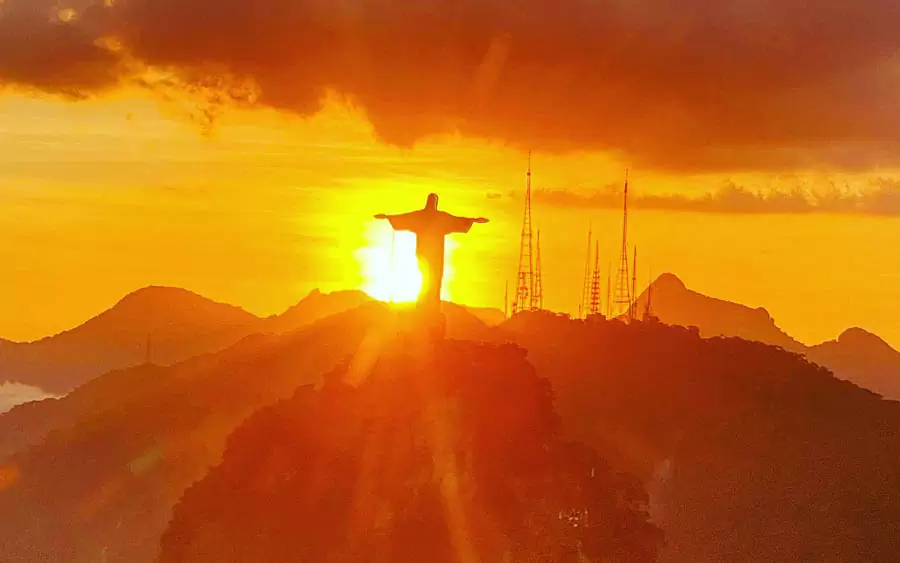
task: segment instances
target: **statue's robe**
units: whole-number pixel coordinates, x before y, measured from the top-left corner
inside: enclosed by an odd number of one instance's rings
[[[471,228],[475,220],[471,218],[458,217],[439,210],[424,209],[404,214],[387,216],[395,231],[410,231],[416,234],[416,253],[422,275],[422,287],[418,302],[427,307],[439,307],[444,268],[445,236],[452,233],[467,233]]]

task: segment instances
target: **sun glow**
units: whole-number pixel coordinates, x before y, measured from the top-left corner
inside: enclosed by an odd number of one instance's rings
[[[393,233],[390,228],[374,228],[370,240],[370,244],[359,252],[359,256],[363,270],[364,283],[363,290],[374,298],[382,301],[400,303],[411,303],[417,300],[422,284],[422,275],[415,255],[416,239],[415,234],[404,232]]]
[[[357,258],[362,268],[363,282],[362,290],[371,296],[381,301],[396,303],[412,303],[417,300],[422,287],[422,276],[416,256],[416,236],[408,232],[394,232],[384,223],[375,223],[368,230],[367,237],[368,245],[357,252]],[[450,301],[449,283],[454,277],[454,268],[452,262],[453,252],[457,245],[449,236],[446,242],[444,282],[442,290],[442,300]]]

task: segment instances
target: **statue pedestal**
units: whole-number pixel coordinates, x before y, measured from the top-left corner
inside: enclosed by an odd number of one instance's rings
[[[428,336],[430,340],[443,340],[446,335],[446,319],[441,310],[441,301],[435,303],[421,303],[417,306],[416,311],[418,317],[417,322],[422,329],[422,332]]]
[[[446,319],[440,308],[426,307],[419,307],[402,313],[402,319],[400,331],[405,338],[420,342],[437,342],[445,339],[446,335]]]

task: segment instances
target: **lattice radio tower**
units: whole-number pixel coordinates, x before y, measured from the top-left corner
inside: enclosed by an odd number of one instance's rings
[[[585,266],[583,282],[583,287],[582,300],[579,309],[579,316],[582,318],[586,318],[589,313],[589,303],[591,292],[592,273],[591,264],[592,236],[592,225],[589,226],[588,243],[586,253]]]
[[[599,244],[597,243],[595,251],[595,260],[593,273],[591,281],[590,305],[589,316],[597,316],[601,314],[601,278],[599,256]]]
[[[606,303],[606,315],[608,319],[612,319],[612,299],[611,276],[611,261],[608,265],[607,290]]]
[[[618,314],[630,312],[632,307],[631,290],[631,283],[629,267],[627,235],[628,233],[628,170],[626,174],[624,193],[623,221],[622,244],[620,256],[620,261],[617,273],[614,300],[614,313]]]
[[[539,311],[543,309],[543,298],[542,275],[541,255],[540,236],[540,230],[538,228],[535,251],[536,251],[533,290],[532,308]]]
[[[629,308],[629,320],[634,320],[637,316],[637,312],[636,310],[638,297],[637,292],[637,273],[638,269],[637,254],[637,247],[635,245],[633,259],[631,266],[632,270],[632,279],[631,296],[632,302]]]
[[[534,276],[532,222],[531,179],[532,175],[531,166],[531,153],[529,150],[526,184],[525,209],[520,244],[520,254],[515,298],[512,311],[514,315],[519,312],[533,310],[535,307]]]
[[[509,284],[508,279],[505,284],[505,290],[503,302],[504,304],[504,314],[505,318],[509,318],[509,298],[508,300],[509,294]]]

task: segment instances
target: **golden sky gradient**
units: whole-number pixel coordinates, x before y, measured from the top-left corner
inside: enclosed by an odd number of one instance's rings
[[[227,110],[207,136],[172,104],[159,104],[143,92],[126,90],[79,103],[8,93],[0,97],[0,264],[0,338],[33,340],[74,326],[146,284],[181,286],[261,315],[281,312],[315,288],[330,290],[376,286],[391,245],[388,225],[372,220],[372,214],[401,212],[421,207],[428,192],[439,192],[442,209],[459,215],[488,216],[492,221],[452,240],[447,289],[450,298],[465,304],[502,308],[504,284],[515,277],[526,155],[523,150],[461,134],[426,137],[411,147],[399,147],[380,141],[364,113],[332,95],[315,117],[304,118],[271,109]],[[900,208],[896,207],[895,169],[887,167],[845,173],[824,168],[786,172],[705,173],[631,169],[635,207],[631,219],[631,240],[639,246],[639,286],[653,273],[674,272],[697,291],[754,306],[765,306],[787,332],[808,343],[831,339],[852,325],[872,330],[900,348],[900,325],[895,306],[900,300]],[[546,307],[574,313],[579,304],[588,224],[600,238],[602,261],[615,263],[621,227],[610,186],[620,186],[629,159],[608,151],[534,152],[535,221],[542,231]],[[824,197],[812,208],[799,207],[790,190],[834,195],[836,185],[845,199]],[[759,200],[756,193],[784,196]]]

